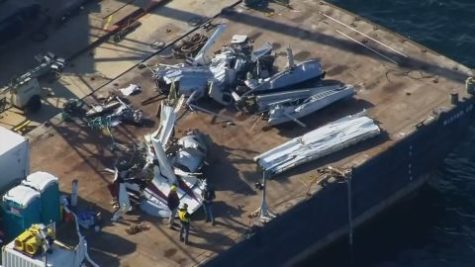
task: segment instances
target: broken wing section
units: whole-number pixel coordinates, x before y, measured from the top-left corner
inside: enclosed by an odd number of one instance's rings
[[[274,148],[254,158],[258,165],[264,170],[276,174],[280,173],[304,163],[318,159],[341,150],[345,148],[380,134],[380,129],[372,119],[362,114],[357,114],[345,117],[309,132],[299,137],[294,138],[285,143]]]

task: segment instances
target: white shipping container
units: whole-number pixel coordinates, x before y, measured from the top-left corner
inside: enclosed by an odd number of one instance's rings
[[[27,139],[24,137],[0,126],[0,192],[4,192],[8,190],[11,185],[27,176],[29,172],[29,147]]]

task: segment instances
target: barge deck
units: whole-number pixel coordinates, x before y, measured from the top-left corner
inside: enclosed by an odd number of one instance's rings
[[[273,211],[283,216],[297,206],[327,189],[316,183],[320,176],[315,169],[330,165],[342,169],[360,166],[384,152],[416,131],[420,126],[455,108],[448,99],[451,93],[458,93],[461,102],[470,101],[463,84],[467,76],[473,75],[470,69],[377,25],[322,1],[294,1],[291,8],[273,4],[262,10],[247,9],[239,5],[221,10],[233,2],[228,1],[184,1],[176,0],[157,8],[154,14],[143,17],[141,25],[128,43],[150,43],[154,40],[164,40],[168,45],[192,29],[185,21],[196,16],[212,18],[212,23],[226,23],[229,27],[214,46],[216,50],[231,39],[233,34],[245,34],[254,41],[256,46],[269,41],[278,52],[291,45],[297,62],[308,58],[319,58],[326,73],[326,79],[332,79],[355,85],[358,93],[353,99],[338,103],[302,120],[308,127],[304,129],[292,124],[266,129],[265,122],[257,117],[239,113],[232,109],[209,104],[208,108],[233,119],[233,125],[202,113],[190,113],[178,122],[176,134],[180,137],[186,129],[197,128],[209,135],[214,143],[205,176],[216,186],[215,214],[218,220],[215,227],[205,224],[202,213],[193,214],[189,247],[178,242],[178,232],[168,229],[166,224],[137,210],[132,212],[117,224],[107,223],[100,234],[87,233],[91,257],[102,266],[193,266],[202,264],[236,246],[244,240],[257,219],[250,216],[260,205],[260,192],[253,187],[262,178],[253,157],[292,138],[342,117],[365,109],[370,117],[376,120],[383,131],[383,135],[317,161],[309,163],[275,177],[267,182],[267,201]],[[79,194],[83,204],[92,205],[101,210],[107,222],[112,213],[111,200],[107,187],[114,177],[102,171],[112,166],[115,157],[109,149],[110,139],[90,130],[71,123],[62,122],[59,115],[50,119],[45,115],[43,119],[38,119],[39,126],[28,134],[31,144],[31,161],[32,171],[40,170],[50,172],[59,177],[62,191],[70,192],[72,179],[79,179]],[[82,94],[67,93],[67,97],[85,97],[86,101],[93,102],[98,95],[134,82],[145,89],[140,95],[128,97],[133,105],[142,109],[151,118],[156,111],[156,105],[141,106],[141,101],[155,94],[150,72],[145,68],[135,67],[145,58],[144,64],[151,65],[158,63],[170,64],[180,62],[165,56],[169,51],[165,48],[163,52],[151,51],[132,60],[121,59],[121,55],[112,53],[110,61],[123,60],[127,62],[115,68],[85,52],[72,61],[74,68],[69,68],[64,74],[79,77],[75,71],[85,64],[94,71],[103,68],[111,71],[108,78],[92,84],[62,83],[63,90],[74,93],[86,88]],[[118,142],[128,143],[143,139],[143,135],[155,130],[155,126],[137,128],[133,126],[120,126],[112,131]],[[138,222],[147,222],[152,228],[135,235],[128,235],[125,230],[128,226]],[[276,63],[282,69],[286,62],[285,53],[278,53]],[[200,6],[202,14],[195,14],[192,8],[187,8],[189,2],[193,2],[193,6]],[[329,242],[341,235],[341,231],[323,241]],[[103,43],[96,50],[114,44]],[[59,109],[46,109],[51,114]],[[448,123],[458,118],[448,118]]]

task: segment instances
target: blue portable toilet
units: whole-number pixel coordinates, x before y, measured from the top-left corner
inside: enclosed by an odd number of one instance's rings
[[[34,172],[26,177],[26,179],[22,181],[23,185],[30,187],[34,189],[40,193],[41,203],[42,208],[41,211],[41,222],[46,225],[52,222],[58,223],[60,220],[60,195],[58,182],[58,178],[50,173],[44,172]]]
[[[3,197],[3,210],[4,212],[3,221],[5,233],[7,240],[12,240],[27,229],[33,224],[41,222],[41,203],[40,194],[35,190],[29,187],[22,185],[18,185],[7,192]]]

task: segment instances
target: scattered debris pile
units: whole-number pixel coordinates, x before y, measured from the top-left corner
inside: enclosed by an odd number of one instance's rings
[[[287,122],[293,121],[304,127],[306,125],[297,119],[317,111],[331,104],[354,95],[355,91],[352,85],[340,84],[331,86],[321,80],[326,76],[318,59],[310,59],[299,63],[295,63],[291,47],[287,48],[288,65],[281,71],[275,73],[273,46],[269,43],[264,43],[261,47],[254,49],[252,41],[245,35],[234,35],[229,44],[224,46],[210,58],[209,51],[216,40],[222,33],[227,26],[220,24],[207,41],[204,43],[205,38],[198,34],[193,35],[190,39],[196,39],[196,44],[186,40],[179,47],[183,50],[184,44],[193,45],[193,51],[197,49],[198,43],[203,46],[195,56],[189,53],[186,62],[174,65],[160,65],[153,70],[153,76],[159,89],[164,93],[172,92],[192,98],[188,103],[206,96],[223,105],[235,104],[239,109],[253,113],[264,113],[269,125],[276,125]],[[305,83],[314,82],[312,86],[302,87]]]
[[[210,140],[202,133],[196,130],[188,130],[184,136],[177,140],[173,138],[175,124],[180,110],[184,103],[184,96],[174,101],[168,100],[161,103],[160,123],[157,130],[150,134],[145,136],[145,142],[141,147],[132,151],[126,159],[120,160],[113,171],[115,175],[114,182],[110,188],[112,195],[118,200],[118,209],[113,217],[113,221],[117,220],[125,213],[131,209],[131,202],[140,206],[142,210],[153,216],[164,217],[169,216],[169,210],[167,206],[167,199],[171,186],[176,186],[180,202],[188,204],[189,212],[193,213],[202,205],[201,195],[203,180],[201,170],[205,164]]]
[[[101,104],[97,105],[93,105],[86,113],[86,117],[90,119],[89,123],[91,127],[101,126],[105,123],[111,126],[115,126],[121,123],[128,123],[137,125],[141,125],[144,117],[143,112],[139,109],[134,109],[118,96],[108,98]]]
[[[103,98],[101,103],[88,105],[83,101],[78,99],[71,99],[66,102],[63,108],[63,118],[67,121],[71,121],[75,118],[84,119],[87,123],[88,126],[94,129],[101,129],[114,127],[122,123],[133,124],[137,126],[141,126],[145,118],[142,110],[133,108],[131,105],[127,104],[127,100],[111,92],[107,97]]]

